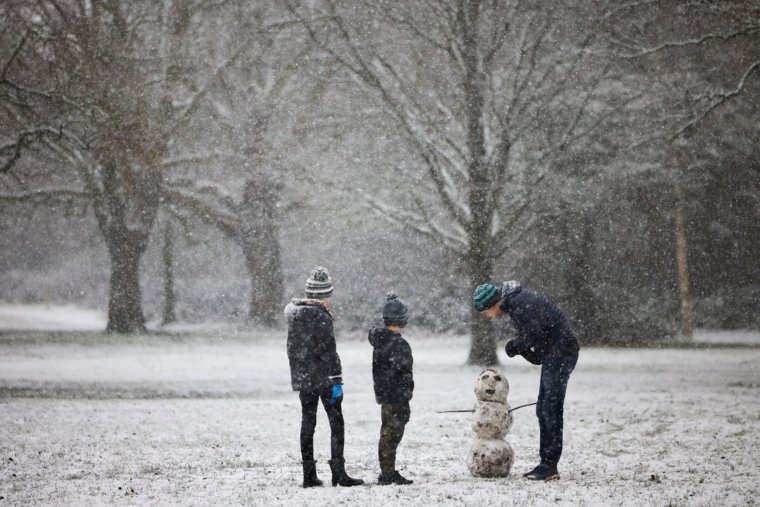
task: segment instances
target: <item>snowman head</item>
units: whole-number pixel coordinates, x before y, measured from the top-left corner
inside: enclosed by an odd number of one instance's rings
[[[506,403],[508,392],[509,394],[509,385],[506,377],[497,370],[489,368],[483,371],[477,379],[474,390],[477,400],[491,402]]]

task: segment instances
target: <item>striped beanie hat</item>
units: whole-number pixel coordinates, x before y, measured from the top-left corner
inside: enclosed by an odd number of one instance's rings
[[[481,312],[491,307],[495,304],[499,302],[501,294],[499,290],[493,284],[483,284],[478,286],[473,296],[472,303],[476,311]]]
[[[306,297],[320,299],[329,297],[333,291],[333,286],[331,278],[327,269],[321,266],[316,266],[311,272],[311,274],[306,282]]]
[[[384,324],[389,325],[396,325],[404,327],[408,324],[408,310],[405,304],[398,296],[395,292],[389,292],[386,297],[386,301],[382,310],[382,315]]]

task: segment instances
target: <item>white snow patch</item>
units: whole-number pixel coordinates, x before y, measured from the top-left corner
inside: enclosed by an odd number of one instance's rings
[[[47,305],[43,304],[25,305],[2,304],[0,308],[0,330],[36,330],[83,331],[102,330],[106,328],[107,317],[104,311],[83,308],[71,305]]]
[[[753,344],[760,345],[760,332],[749,330],[711,330],[701,329],[695,331],[693,339],[694,343],[721,344]]]

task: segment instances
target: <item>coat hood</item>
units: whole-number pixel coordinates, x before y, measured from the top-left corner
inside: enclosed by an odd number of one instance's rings
[[[375,327],[370,329],[368,339],[371,345],[376,348],[381,347],[386,344],[396,336],[400,336],[399,334],[386,328],[382,327]]]
[[[522,290],[522,286],[520,282],[515,280],[512,280],[503,282],[502,291],[502,299],[505,299],[513,295],[518,293]]]
[[[284,314],[289,323],[297,315],[305,311],[323,311],[327,313],[333,321],[334,320],[334,316],[324,301],[320,299],[298,298],[294,298],[291,302],[287,304],[284,310]]]
[[[502,311],[507,312],[509,311],[510,301],[515,295],[519,294],[522,290],[522,286],[520,282],[515,280],[510,280],[503,283],[501,291],[501,300],[500,307]]]

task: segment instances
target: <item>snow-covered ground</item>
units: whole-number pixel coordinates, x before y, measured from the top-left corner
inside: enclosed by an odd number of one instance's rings
[[[0,505],[485,505],[495,502],[501,505],[754,505],[760,497],[760,470],[757,465],[760,440],[760,348],[668,349],[583,349],[567,396],[565,445],[559,482],[536,484],[520,476],[537,462],[538,427],[531,407],[514,412],[515,423],[507,438],[516,451],[516,463],[510,478],[488,480],[471,477],[464,463],[473,437],[470,414],[438,414],[438,410],[471,408],[474,401],[472,387],[481,368],[465,366],[468,339],[421,337],[411,328],[407,334],[414,351],[416,386],[411,419],[398,453],[398,467],[416,483],[405,487],[376,485],[380,415],[372,393],[371,348],[362,336],[343,336],[338,345],[345,372],[346,459],[349,472],[370,484],[363,487],[302,489],[298,437],[300,419],[298,396],[290,390],[283,333],[189,334],[131,337],[104,336],[94,333],[2,333],[0,344]],[[502,369],[511,383],[511,405],[536,401],[539,369],[521,360],[504,358]],[[326,418],[320,411],[315,445],[320,478],[328,480],[329,436]]]
[[[106,314],[102,311],[82,308],[72,305],[56,305],[34,304],[27,305],[17,304],[0,304],[0,330],[74,330],[104,330],[106,326]]]
[[[0,331],[9,330],[89,331],[100,331],[106,328],[107,316],[105,311],[79,307],[72,305],[33,304],[29,305],[0,303]],[[696,329],[692,340],[696,344],[714,344],[718,345],[737,344],[748,344],[760,346],[760,332],[741,330],[716,330]],[[148,329],[173,332],[206,333],[211,334],[221,332],[225,333],[236,332],[238,325],[227,323],[214,323],[188,324],[179,322],[163,328],[159,322],[148,322]]]
[[[693,341],[698,344],[712,344],[716,345],[735,344],[743,344],[756,345],[760,346],[760,332],[743,330],[711,330],[699,329],[694,332]]]

